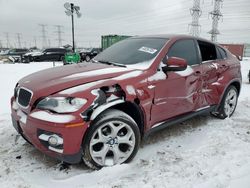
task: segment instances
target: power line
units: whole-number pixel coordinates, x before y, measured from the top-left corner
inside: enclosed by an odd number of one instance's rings
[[[212,29],[207,33],[211,34],[211,40],[215,42],[217,41],[217,35],[221,34],[220,33],[218,29],[218,23],[221,17],[223,16],[220,10],[223,0],[214,0],[214,10],[209,13],[212,18]]]
[[[42,43],[42,47],[45,48],[48,46],[47,40],[47,36],[46,33],[47,33],[46,29],[47,25],[43,24],[39,24],[40,28],[41,26],[41,31]]]
[[[63,31],[62,30],[63,26],[61,25],[55,25],[56,29],[57,28],[56,32],[58,37],[57,39],[58,43],[58,47],[61,47],[62,45],[62,40],[63,42],[62,35]]]

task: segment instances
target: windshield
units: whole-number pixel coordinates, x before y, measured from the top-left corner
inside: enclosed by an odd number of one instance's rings
[[[120,64],[125,65],[133,65],[144,62],[147,62],[155,58],[162,48],[168,39],[160,38],[130,38],[117,43],[108,48],[94,58],[95,61],[104,62],[111,62]]]

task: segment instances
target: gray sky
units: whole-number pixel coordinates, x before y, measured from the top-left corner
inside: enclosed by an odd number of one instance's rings
[[[101,35],[111,34],[134,35],[154,34],[177,33],[188,34],[188,24],[192,21],[189,10],[192,6],[193,0],[101,0],[72,0],[72,2],[81,7],[82,18],[75,19],[76,35],[77,45],[83,47],[96,46],[100,46],[100,41]],[[41,39],[41,28],[37,24],[47,24],[47,35],[52,46],[57,46],[57,37],[55,25],[63,25],[63,44],[71,43],[71,26],[70,17],[65,16],[63,4],[68,1],[56,0],[0,0],[0,41],[6,46],[6,32],[9,32],[10,44],[17,47],[17,38],[16,33],[22,33],[21,41],[28,46],[34,46],[34,39],[35,37],[39,48],[42,44]],[[219,24],[219,29],[221,33],[218,37],[218,42],[229,43],[250,43],[250,0],[224,0],[222,9],[223,19]],[[208,14],[213,8],[212,0],[204,0],[201,6],[203,12],[200,19],[201,29],[201,36],[210,39],[210,37],[207,33],[211,28],[211,18],[208,18]]]

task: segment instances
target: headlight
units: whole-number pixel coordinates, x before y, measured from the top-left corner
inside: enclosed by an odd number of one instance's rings
[[[42,109],[54,111],[58,113],[65,113],[74,112],[80,109],[83,105],[87,103],[87,99],[68,97],[46,97],[46,98],[42,100],[37,104],[37,108]]]

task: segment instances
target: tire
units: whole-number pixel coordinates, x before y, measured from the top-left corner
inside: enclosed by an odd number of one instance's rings
[[[64,62],[64,58],[65,60],[64,56],[60,56],[59,58],[59,62],[60,61]]]
[[[231,85],[226,89],[226,90],[221,102],[221,104],[220,104],[217,112],[212,113],[212,115],[218,118],[223,119],[227,118],[232,116],[236,108],[238,99],[238,91],[235,86]]]
[[[140,141],[140,132],[138,127],[134,120],[130,116],[123,112],[118,110],[111,109],[106,111],[99,115],[90,127],[85,138],[82,146],[83,150],[83,160],[87,166],[93,169],[99,169],[105,166],[112,166],[117,164],[128,163],[133,159],[137,152],[139,147]]]
[[[86,62],[89,62],[91,60],[90,56],[87,55],[85,58]]]

